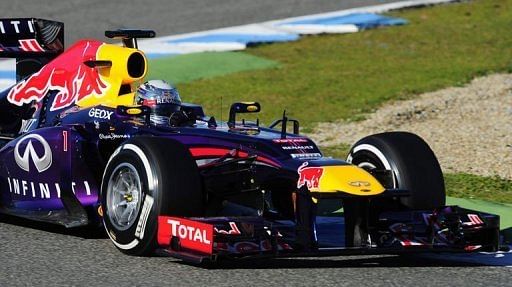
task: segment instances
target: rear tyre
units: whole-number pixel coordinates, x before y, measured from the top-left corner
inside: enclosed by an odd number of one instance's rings
[[[203,212],[203,196],[201,182],[197,166],[187,149],[179,142],[160,138],[144,137],[139,137],[131,140],[119,147],[113,154],[107,164],[103,177],[101,191],[101,201],[103,213],[103,221],[108,235],[117,248],[124,253],[132,255],[151,255],[156,247],[157,225],[159,215],[189,216],[200,216]]]

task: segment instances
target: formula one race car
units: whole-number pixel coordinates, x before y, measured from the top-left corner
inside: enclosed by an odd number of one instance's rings
[[[1,19],[0,57],[16,57],[17,83],[0,94],[0,205],[2,213],[72,227],[89,225],[104,226],[106,233],[116,247],[128,255],[147,255],[159,251],[192,262],[214,261],[219,258],[273,257],[414,252],[496,250],[499,242],[499,216],[452,206],[446,206],[443,176],[437,159],[427,144],[415,134],[400,132],[381,133],[363,138],[352,147],[346,161],[324,157],[314,142],[299,133],[299,122],[284,115],[266,128],[253,121],[239,120],[243,113],[258,113],[262,107],[256,102],[232,103],[227,123],[205,115],[201,106],[184,103],[160,124],[153,123],[151,103],[135,103],[135,92],[146,76],[147,62],[145,54],[137,48],[137,38],[154,38],[155,32],[146,30],[126,30],[106,31],[105,36],[123,41],[123,46],[83,39],[64,51],[62,23],[38,19]]]

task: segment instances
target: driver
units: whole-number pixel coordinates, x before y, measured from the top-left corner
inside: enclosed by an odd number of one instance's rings
[[[177,89],[165,81],[161,80],[151,80],[139,86],[136,93],[135,102],[136,105],[141,105],[149,107],[151,109],[150,120],[153,125],[164,126],[181,126],[185,124],[189,124],[191,122],[187,114],[181,108],[182,103]]]

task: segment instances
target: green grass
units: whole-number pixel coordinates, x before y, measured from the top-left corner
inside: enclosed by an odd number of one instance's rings
[[[175,84],[194,81],[194,80],[205,79],[242,71],[265,69],[278,66],[277,62],[252,55],[241,52],[211,52],[207,53],[200,53],[181,55],[155,59],[149,61],[150,69],[147,79],[164,79]]]
[[[403,26],[382,28],[353,34],[308,36],[296,42],[257,46],[244,51],[255,56],[279,62],[279,66],[261,70],[243,72],[177,85],[185,101],[203,104],[207,113],[218,116],[220,98],[222,94],[225,112],[232,101],[255,100],[261,102],[263,110],[259,117],[266,123],[282,114],[282,110],[286,109],[289,115],[297,118],[307,127],[312,127],[314,123],[342,119],[361,119],[364,112],[370,112],[386,101],[394,99],[404,99],[416,94],[445,87],[464,84],[474,77],[494,72],[512,70],[512,34],[509,29],[512,25],[512,0],[479,0],[468,2],[392,12],[391,15],[407,19],[410,23]]]
[[[341,145],[334,146],[320,147],[321,151],[324,156],[329,156],[335,158],[342,159],[346,159],[347,156],[351,146],[347,144],[339,144]]]
[[[462,173],[452,174],[448,173],[444,175],[447,195],[459,198],[476,199],[497,202],[512,204],[512,180],[503,179],[498,177],[486,177]]]

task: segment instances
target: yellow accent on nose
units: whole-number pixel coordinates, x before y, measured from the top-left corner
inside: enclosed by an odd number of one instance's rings
[[[354,195],[365,196],[376,195],[385,191],[385,189],[370,173],[359,167],[352,165],[345,165],[343,166],[324,166],[322,175],[320,178],[319,183],[317,188],[311,188],[309,191],[323,193],[331,193],[342,192]]]

